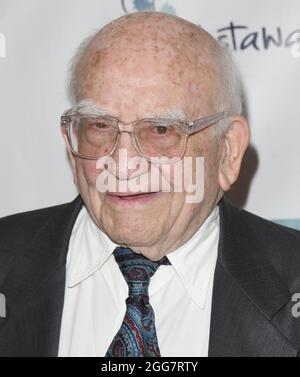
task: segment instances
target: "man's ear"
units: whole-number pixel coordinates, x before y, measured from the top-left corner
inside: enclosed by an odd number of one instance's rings
[[[233,116],[229,126],[222,136],[220,141],[221,149],[221,154],[219,170],[219,181],[220,187],[224,192],[229,190],[232,184],[237,180],[239,173],[241,165],[242,159],[249,143],[249,129],[247,120],[241,116]]]
[[[77,185],[77,180],[76,167],[76,163],[74,155],[73,155],[68,141],[67,130],[63,128],[61,128],[62,135],[64,139],[67,149],[70,163],[72,168],[73,178],[75,185]]]

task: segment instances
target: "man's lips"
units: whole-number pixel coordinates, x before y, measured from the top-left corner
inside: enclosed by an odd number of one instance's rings
[[[130,198],[134,199],[135,197],[148,195],[153,194],[157,194],[157,192],[153,191],[154,192],[150,191],[152,192],[107,192],[107,195],[113,196],[117,196],[124,199],[126,198]]]
[[[121,192],[107,192],[107,195],[113,196],[124,197],[136,197],[141,195],[145,195],[154,194],[158,192],[140,192],[136,193],[128,192],[127,193]]]
[[[128,202],[137,203],[141,203],[139,204],[145,203],[149,200],[157,196],[160,192],[142,192],[138,193],[126,192],[128,193],[120,192],[107,192],[107,195],[110,200],[117,204],[120,203],[128,201]]]

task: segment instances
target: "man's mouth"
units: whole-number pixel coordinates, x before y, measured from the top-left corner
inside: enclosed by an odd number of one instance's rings
[[[131,193],[127,193],[121,192],[123,193],[113,192],[107,192],[107,197],[109,201],[115,204],[126,205],[146,204],[148,202],[155,199],[157,197],[162,193],[160,192],[151,192]]]

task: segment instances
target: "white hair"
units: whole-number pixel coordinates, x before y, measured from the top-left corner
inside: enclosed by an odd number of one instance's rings
[[[217,111],[221,112],[225,111],[228,115],[242,115],[244,107],[244,100],[243,89],[238,68],[234,58],[232,54],[228,48],[223,46],[216,40],[217,53],[216,60],[220,84],[216,102]],[[80,81],[77,76],[78,72],[78,67],[82,58],[86,55],[87,51],[97,32],[84,39],[77,50],[70,62],[67,80],[67,87],[68,97],[72,105],[76,105],[80,101],[85,99],[80,98]],[[228,127],[230,123],[228,116],[218,122],[215,128],[215,134],[217,137],[221,137]]]
[[[229,115],[243,115],[245,105],[245,101],[243,88],[239,70],[238,70],[236,62],[231,52],[228,48],[223,46],[218,43],[218,61],[217,61],[219,72],[220,90],[217,101],[217,111],[226,111]],[[221,136],[226,130],[230,123],[227,116],[225,118],[219,121],[216,130],[216,135]]]
[[[80,83],[77,77],[77,70],[78,66],[82,59],[86,54],[88,48],[90,44],[93,40],[97,32],[94,32],[83,40],[78,47],[74,55],[71,59],[69,65],[66,83],[67,89],[67,94],[70,102],[74,107],[80,100],[79,96],[80,88]]]

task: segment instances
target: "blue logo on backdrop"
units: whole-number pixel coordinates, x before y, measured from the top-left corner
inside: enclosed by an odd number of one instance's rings
[[[128,0],[121,0],[122,6],[123,9],[125,13],[128,13],[144,11],[158,11],[170,14],[176,15],[176,11],[174,7],[171,5],[169,1],[161,0]]]

